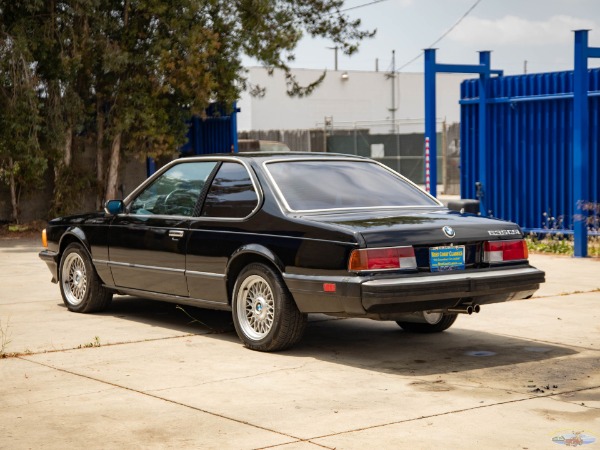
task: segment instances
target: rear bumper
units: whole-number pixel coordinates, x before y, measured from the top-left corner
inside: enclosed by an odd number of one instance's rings
[[[487,304],[530,297],[545,280],[544,272],[528,265],[450,273],[423,273],[386,278],[378,277],[319,277],[284,275],[285,280],[301,311],[306,312],[318,312],[358,316],[372,316],[450,308],[464,302]],[[324,292],[323,283],[335,283],[336,293]]]
[[[39,253],[39,257],[46,263],[52,275],[52,282],[57,284],[58,278],[57,272],[59,255],[57,251],[56,252],[48,250],[44,250]]]

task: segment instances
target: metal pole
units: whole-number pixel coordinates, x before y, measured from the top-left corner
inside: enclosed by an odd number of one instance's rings
[[[395,129],[395,122],[396,116],[395,118],[396,109],[395,96],[396,98],[395,89],[395,80],[396,76],[395,59],[395,49],[392,52],[392,63],[391,82],[392,86],[391,97],[392,105],[391,109],[392,125],[392,133]]]
[[[478,154],[479,158],[478,163],[478,176],[480,184],[479,196],[480,206],[480,214],[486,217],[488,213],[487,206],[486,192],[487,184],[487,95],[487,86],[490,74],[491,64],[491,51],[479,51],[479,59],[480,65],[484,66],[486,70],[480,74],[479,81],[479,104],[478,119],[479,123],[478,130]]]
[[[437,158],[436,117],[436,49],[424,49],[425,73],[425,163],[425,190],[435,197],[437,194]]]
[[[448,132],[446,120],[444,119],[442,126],[442,185],[443,183],[444,194],[448,193],[447,167],[448,165],[448,143],[447,134]]]
[[[573,142],[572,165],[572,180],[573,184],[572,197],[573,226],[574,230],[574,257],[587,257],[587,212],[584,207],[589,198],[589,170],[588,99],[587,95],[588,87],[588,53],[588,30],[576,30],[575,34],[574,57],[574,92],[573,115]]]

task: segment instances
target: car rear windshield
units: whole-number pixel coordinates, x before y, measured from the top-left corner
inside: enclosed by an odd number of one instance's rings
[[[267,168],[289,208],[295,211],[363,208],[421,206],[440,206],[437,202],[413,185],[379,164],[367,161],[319,160],[309,161],[278,161],[267,164]]]

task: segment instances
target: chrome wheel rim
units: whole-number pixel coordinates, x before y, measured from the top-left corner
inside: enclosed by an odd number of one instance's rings
[[[269,284],[264,278],[258,275],[253,275],[244,279],[238,291],[236,305],[236,312],[239,324],[245,336],[253,340],[259,340],[265,337],[269,332],[273,326],[275,310],[273,293]]]
[[[79,254],[75,253],[70,253],[66,258],[62,266],[61,281],[65,298],[70,305],[77,306],[83,302],[87,289],[87,277],[85,263]]]

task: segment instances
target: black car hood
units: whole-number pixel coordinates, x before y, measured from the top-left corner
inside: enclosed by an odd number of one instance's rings
[[[374,247],[404,245],[419,245],[432,244],[445,245],[503,238],[519,239],[523,237],[521,230],[516,224],[498,219],[487,218],[470,214],[463,214],[443,208],[433,208],[431,209],[372,210],[308,215],[304,215],[302,219],[339,226],[361,234],[367,246]],[[442,229],[446,226],[451,227],[455,233],[455,237],[448,237]]]

